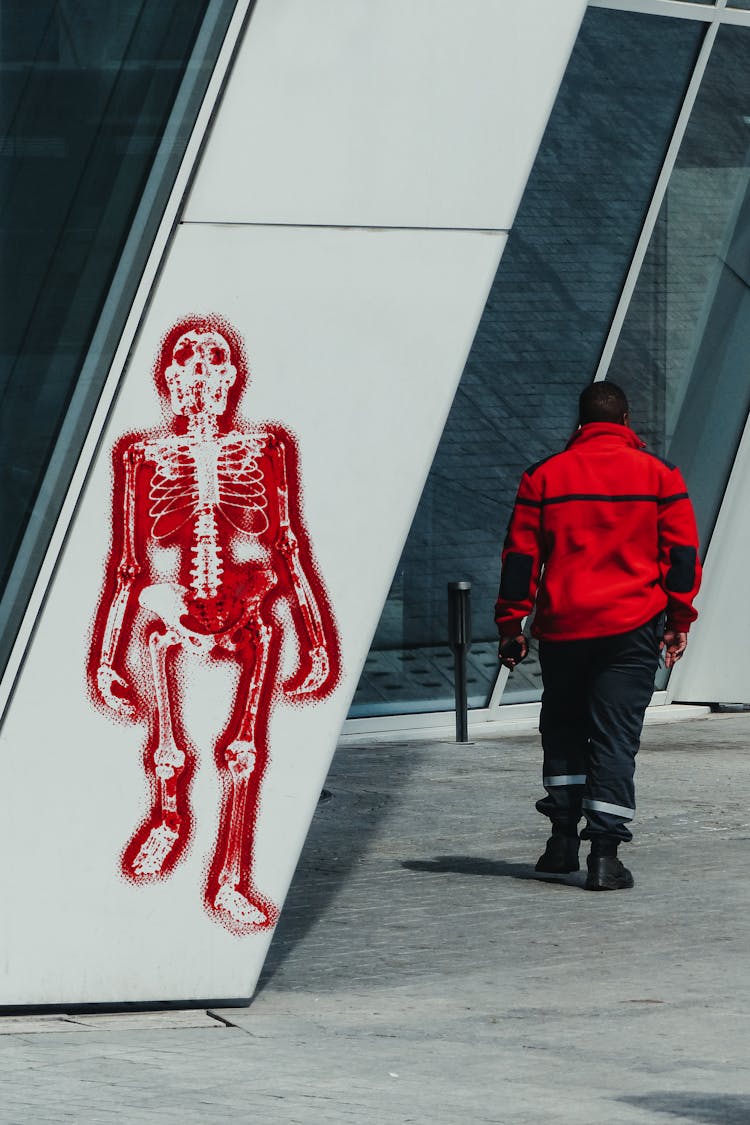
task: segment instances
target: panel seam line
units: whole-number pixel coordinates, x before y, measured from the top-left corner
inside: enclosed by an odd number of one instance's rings
[[[221,220],[194,220],[181,220],[180,226],[246,227],[305,229],[373,231],[422,231],[479,233],[495,235],[508,234],[512,228],[502,228],[459,226],[411,225],[367,224],[304,223],[265,221]]]

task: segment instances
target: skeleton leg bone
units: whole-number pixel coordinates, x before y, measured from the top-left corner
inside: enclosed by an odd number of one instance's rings
[[[231,782],[231,793],[223,863],[219,876],[219,888],[214,899],[214,908],[229,915],[234,923],[241,927],[260,926],[268,921],[267,915],[240,890],[243,845],[245,834],[250,778],[256,764],[256,748],[254,738],[255,722],[261,695],[268,669],[272,628],[261,623],[256,630],[255,660],[249,686],[247,701],[236,737],[225,750],[225,758]]]
[[[177,808],[177,780],[184,767],[186,754],[176,743],[171,717],[166,665],[169,648],[182,643],[183,638],[176,629],[168,627],[165,633],[153,632],[148,640],[157,701],[158,727],[158,740],[154,755],[155,772],[158,782],[159,806],[162,822],[152,828],[132,863],[133,874],[143,877],[159,875],[167,858],[178,840],[181,820]]]

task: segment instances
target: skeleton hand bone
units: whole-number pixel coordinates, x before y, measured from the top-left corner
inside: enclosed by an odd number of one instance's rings
[[[136,709],[133,703],[120,694],[116,694],[113,690],[114,685],[122,692],[130,691],[130,685],[108,664],[102,662],[97,671],[97,686],[104,703],[122,717],[130,719],[135,717]]]
[[[310,650],[309,657],[310,668],[302,683],[291,689],[284,689],[288,698],[300,698],[315,692],[327,681],[330,671],[330,663],[327,651],[324,646],[318,646]]]

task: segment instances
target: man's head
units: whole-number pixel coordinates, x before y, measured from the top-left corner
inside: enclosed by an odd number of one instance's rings
[[[579,425],[595,422],[602,422],[629,426],[629,411],[627,399],[621,388],[614,383],[604,381],[593,383],[586,387],[579,397]]]

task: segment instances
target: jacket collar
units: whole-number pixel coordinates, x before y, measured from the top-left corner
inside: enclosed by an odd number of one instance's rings
[[[616,439],[623,444],[638,449],[644,449],[646,444],[639,438],[632,429],[624,425],[600,422],[593,422],[582,425],[573,435],[566,447],[567,449],[601,438]]]

